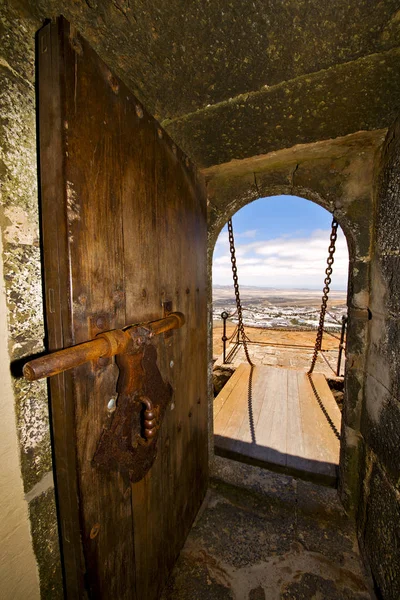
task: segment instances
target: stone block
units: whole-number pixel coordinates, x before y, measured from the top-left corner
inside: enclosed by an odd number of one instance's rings
[[[59,548],[57,517],[54,494],[54,489],[51,488],[31,501],[29,507],[32,530],[33,544],[39,568],[41,596],[41,600],[60,600],[64,599]]]
[[[372,569],[374,579],[381,593],[381,597],[387,600],[398,600],[400,596],[400,513],[399,492],[388,481],[381,467],[376,463],[372,469],[369,492],[365,502],[366,513],[365,528],[362,533],[363,545]]]
[[[393,483],[400,480],[400,463],[399,459],[400,437],[400,404],[376,378],[369,375],[367,377],[365,390],[366,400],[366,408],[363,413],[361,425],[361,432],[366,443],[377,455]]]

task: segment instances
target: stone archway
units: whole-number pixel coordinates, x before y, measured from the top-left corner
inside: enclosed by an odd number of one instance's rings
[[[212,259],[215,243],[222,228],[230,217],[241,208],[257,198],[278,195],[295,195],[315,202],[334,214],[346,236],[349,253],[348,301],[349,313],[345,383],[345,396],[342,429],[340,469],[340,489],[342,499],[347,509],[353,510],[358,503],[359,479],[359,462],[362,445],[360,431],[362,409],[364,401],[365,363],[367,355],[371,249],[371,234],[373,227],[373,189],[374,167],[377,149],[381,146],[385,135],[381,132],[360,133],[330,141],[298,146],[290,149],[214,167],[205,171],[208,189],[208,257],[209,281],[211,282]],[[210,373],[212,368],[211,334],[212,324],[210,315],[209,326],[209,343]],[[210,455],[213,456],[212,439],[212,404],[210,401]],[[209,310],[211,311],[212,289],[209,285]]]

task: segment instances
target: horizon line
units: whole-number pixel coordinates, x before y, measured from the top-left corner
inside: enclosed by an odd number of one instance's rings
[[[321,290],[323,289],[319,287],[282,287],[269,286],[253,285],[249,285],[241,284],[239,288],[251,288],[271,290],[282,290],[305,291],[310,290],[314,291]],[[232,288],[233,292],[233,284],[213,284],[212,287],[215,288],[219,287],[220,288]],[[329,291],[338,292],[347,292],[347,289],[332,289]]]

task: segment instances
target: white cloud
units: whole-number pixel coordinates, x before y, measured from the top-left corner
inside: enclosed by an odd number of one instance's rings
[[[238,238],[255,238],[257,233],[257,230],[255,229],[251,230],[248,230],[242,233],[237,235]]]
[[[216,267],[217,266],[231,265],[231,260],[230,255],[224,255],[220,257],[215,259],[213,263]],[[241,258],[240,263],[240,265],[245,265],[262,264],[264,263],[263,259],[254,257],[255,258]]]
[[[245,285],[253,285],[277,287],[303,287],[322,288],[325,275],[326,263],[328,252],[330,230],[316,230],[308,237],[289,237],[285,235],[275,239],[245,244],[236,244],[236,251],[239,282]],[[341,230],[338,230],[338,237],[334,259],[332,282],[332,287],[339,289],[345,289],[347,285],[348,261],[347,243]],[[221,255],[223,241],[213,262],[213,283],[225,285],[230,284],[232,280],[230,256],[226,237],[226,251]]]
[[[257,229],[253,229],[251,230],[247,230],[242,233],[234,233],[234,237],[235,241],[238,239],[254,239],[257,234]],[[229,242],[228,230],[225,230],[220,233],[216,243],[216,247],[227,246],[228,248]]]

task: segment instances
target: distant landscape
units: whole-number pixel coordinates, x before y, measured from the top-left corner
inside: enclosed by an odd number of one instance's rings
[[[319,316],[322,294],[322,290],[296,289],[279,289],[241,286],[240,293],[242,303],[244,323],[248,326],[265,329],[274,328],[282,328],[306,330],[315,329],[318,325]],[[229,321],[237,323],[236,307],[233,286],[214,286],[213,291],[213,317],[214,323],[221,322],[221,311],[227,311],[231,316]],[[346,314],[347,310],[346,302],[347,294],[345,290],[339,291],[335,290],[330,292],[329,296],[328,311],[325,322],[325,327],[334,330],[340,328],[341,316]]]

